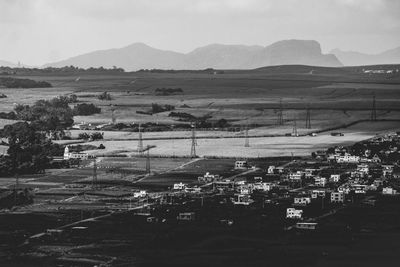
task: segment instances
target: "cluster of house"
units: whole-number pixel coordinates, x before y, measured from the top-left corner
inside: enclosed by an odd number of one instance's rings
[[[385,70],[381,69],[377,70],[371,69],[362,69],[363,73],[368,74],[389,74],[398,73],[399,71],[399,69],[395,69]]]
[[[281,166],[268,166],[262,177],[254,177],[250,179],[237,179],[233,180],[225,179],[219,175],[208,172],[198,178],[198,183],[194,186],[183,183],[177,183],[173,185],[173,191],[178,192],[199,194],[204,193],[216,192],[220,195],[224,195],[231,199],[232,205],[243,206],[249,206],[262,196],[263,204],[270,203],[284,203],[286,211],[285,218],[296,221],[295,228],[308,230],[317,228],[317,222],[309,222],[309,218],[305,218],[309,211],[321,204],[325,207],[335,208],[355,200],[370,201],[370,197],[363,196],[380,194],[388,196],[399,196],[396,180],[400,179],[399,170],[399,160],[397,146],[400,142],[399,135],[392,135],[378,136],[354,148],[346,147],[338,147],[315,153],[315,161],[300,162]],[[186,212],[178,215],[178,220],[187,221],[196,219],[194,213]],[[246,161],[235,161],[234,169],[243,170],[252,168]]]

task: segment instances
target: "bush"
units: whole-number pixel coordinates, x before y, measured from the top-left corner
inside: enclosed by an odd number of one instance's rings
[[[90,135],[87,133],[81,133],[78,135],[78,139],[86,140],[90,139]]]
[[[175,109],[175,107],[171,105],[167,105],[169,104],[163,106],[156,103],[152,103],[152,111],[153,115],[155,113],[162,113],[160,112],[170,111]]]
[[[106,92],[104,92],[98,96],[98,99],[101,100],[112,100],[112,98],[110,94]]]

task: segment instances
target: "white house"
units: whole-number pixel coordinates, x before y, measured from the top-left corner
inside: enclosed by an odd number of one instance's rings
[[[64,153],[64,160],[75,159],[87,160],[89,158],[89,154],[87,153],[74,152],[70,152],[69,149],[68,144],[65,148]]]
[[[325,187],[327,182],[327,179],[324,177],[315,177],[314,180],[314,185],[316,186]]]
[[[343,203],[344,201],[344,193],[342,192],[332,192],[330,197],[331,203]]]
[[[275,172],[276,167],[271,165],[271,166],[268,167],[267,173],[270,174],[274,174]]]
[[[394,167],[394,165],[382,165],[383,176],[386,177],[391,177],[393,173]]]
[[[199,182],[203,182],[206,183],[216,181],[221,179],[222,178],[218,175],[215,175],[211,174],[208,172],[206,172],[206,174],[202,176],[199,176],[198,179]]]
[[[235,164],[235,169],[246,169],[248,168],[248,164],[247,161],[236,161]]]
[[[250,197],[248,194],[235,194],[233,204],[236,205],[245,205],[245,206],[249,205],[254,202]]]
[[[177,220],[184,221],[194,221],[195,219],[195,213],[193,212],[181,212],[183,213],[179,213],[178,217],[177,215]]]
[[[339,182],[340,178],[340,174],[331,174],[330,177],[329,181],[335,183]]]
[[[253,187],[255,190],[266,191],[264,192],[269,191],[273,188],[277,185],[273,183],[268,183],[264,182],[262,183],[255,183]]]
[[[294,173],[290,173],[289,175],[289,179],[292,180],[298,181],[302,179],[304,176],[304,172],[298,171]]]
[[[302,218],[303,210],[292,208],[287,208],[286,214],[286,218],[295,219],[300,219]]]
[[[176,183],[173,185],[173,189],[176,190],[183,190],[185,189],[187,185],[181,182],[180,183]]]
[[[315,230],[317,228],[318,224],[319,223],[311,222],[298,222],[295,227],[298,229],[307,230]]]
[[[396,195],[397,193],[398,192],[394,189],[390,187],[386,187],[382,189],[382,194],[387,195]]]
[[[335,159],[337,163],[359,163],[360,161],[360,157],[358,156],[347,154],[344,155],[336,156]]]
[[[303,206],[305,206],[311,203],[311,198],[309,197],[295,197],[294,200],[294,205]]]
[[[144,197],[148,194],[147,193],[145,190],[139,190],[141,191],[134,192],[133,197],[135,198],[139,198]]]
[[[311,193],[311,198],[315,199],[319,197],[323,197],[324,198],[326,194],[327,193],[323,190],[313,190]]]

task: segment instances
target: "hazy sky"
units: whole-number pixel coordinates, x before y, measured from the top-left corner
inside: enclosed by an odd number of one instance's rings
[[[39,65],[95,50],[120,47],[136,42],[143,42],[156,48],[187,52],[197,47],[212,43],[261,45],[265,46],[282,39],[313,39],[320,42],[325,53],[334,48],[373,53],[400,46],[400,0],[394,0],[0,0],[0,59],[32,65]]]

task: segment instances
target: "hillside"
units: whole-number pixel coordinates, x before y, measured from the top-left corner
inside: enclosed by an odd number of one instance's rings
[[[223,69],[251,69],[266,66],[291,64],[295,64],[336,67],[342,65],[338,59],[333,55],[326,55],[322,54],[320,45],[317,41],[299,40],[284,40],[265,47],[260,46],[228,45],[215,44],[195,49],[191,52],[186,54],[156,49],[141,43],[137,43],[122,48],[97,51],[82,55],[58,62],[46,64],[45,67],[59,67],[72,65],[78,67],[86,68],[93,67],[102,67],[110,68],[114,66],[120,67],[129,71],[141,69],[191,69],[195,70],[208,68]]]

